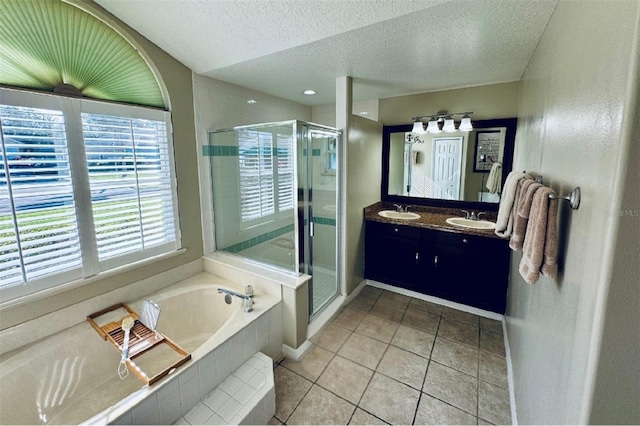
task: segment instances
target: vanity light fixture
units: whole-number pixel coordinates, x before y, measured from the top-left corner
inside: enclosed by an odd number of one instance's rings
[[[422,121],[418,120],[417,119],[414,123],[412,131],[414,133],[422,134],[427,132],[424,129]]]
[[[449,116],[445,118],[445,119],[443,127],[443,131],[448,132],[455,132],[456,129],[454,121],[452,117],[450,116]]]
[[[469,131],[473,130],[473,128],[469,114],[465,114],[462,118],[459,126],[459,130],[462,131]]]
[[[447,111],[439,111],[438,114],[412,117],[414,124],[412,132],[417,133],[438,133],[442,131],[449,132],[455,132],[456,130],[454,116],[462,116],[458,130],[463,131],[469,131],[473,130],[470,116],[474,112],[447,113]],[[424,125],[428,118],[426,129]]]

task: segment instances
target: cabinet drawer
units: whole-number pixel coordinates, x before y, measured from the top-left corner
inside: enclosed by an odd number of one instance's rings
[[[367,229],[373,231],[381,235],[390,236],[400,237],[408,239],[416,240],[420,240],[420,228],[413,227],[404,225],[400,225],[385,223],[376,222],[370,221],[372,222],[367,222]]]
[[[479,245],[482,241],[481,237],[477,237],[471,236],[465,234],[461,234],[449,232],[438,232],[436,236],[436,241],[438,245],[445,245],[470,248],[473,248]]]

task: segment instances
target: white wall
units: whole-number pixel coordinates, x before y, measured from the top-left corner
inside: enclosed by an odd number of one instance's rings
[[[514,167],[543,175],[544,183],[565,194],[576,185],[582,187],[582,205],[574,212],[563,201],[559,215],[559,275],[557,279],[542,278],[534,285],[525,284],[517,272],[520,254],[513,255],[506,321],[513,368],[518,424],[639,423],[638,350],[640,339],[638,328],[638,239],[616,233],[623,220],[617,213],[631,205],[623,197],[626,185],[633,185],[636,196],[638,181],[630,182],[622,176],[632,158],[636,161],[631,167],[637,170],[637,140],[632,140],[626,129],[635,117],[628,116],[628,108],[637,102],[637,88],[631,85],[638,77],[636,67],[640,3],[636,1],[570,1],[560,0],[523,77],[519,108]],[[626,229],[638,229],[638,218],[627,218]],[[617,271],[616,264],[635,265],[635,270]],[[606,339],[602,342],[603,318],[608,319]],[[594,380],[606,378],[601,386],[595,387]],[[618,356],[609,356],[630,348],[631,352]],[[627,155],[633,145],[636,157]]]
[[[193,80],[194,102],[197,146],[198,150],[198,165],[200,180],[200,196],[202,208],[202,221],[204,253],[211,253],[214,249],[214,231],[213,206],[211,186],[211,177],[210,158],[202,155],[202,147],[208,144],[208,132],[218,129],[232,128],[233,126],[292,120],[311,121],[311,107],[286,100],[200,75],[193,73]],[[253,99],[256,103],[247,103]]]

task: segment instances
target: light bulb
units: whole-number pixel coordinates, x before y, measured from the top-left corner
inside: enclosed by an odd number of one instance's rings
[[[455,132],[456,130],[453,118],[450,117],[450,116],[445,118],[444,126],[443,127],[443,131],[448,132]]]

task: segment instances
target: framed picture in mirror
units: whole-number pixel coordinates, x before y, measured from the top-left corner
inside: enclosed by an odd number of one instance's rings
[[[499,162],[502,157],[501,152],[501,130],[486,130],[476,132],[475,153],[474,172],[485,172],[490,171],[495,162]]]

